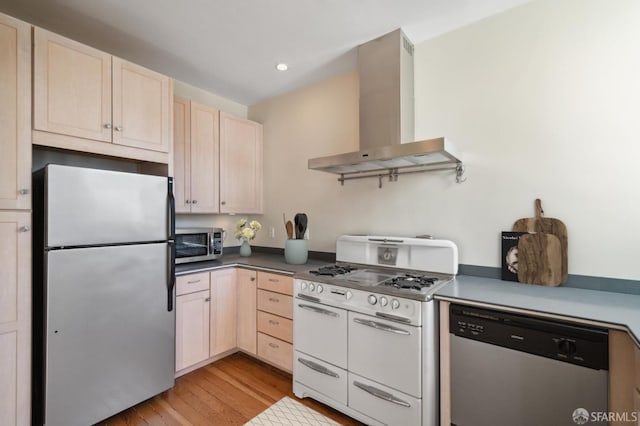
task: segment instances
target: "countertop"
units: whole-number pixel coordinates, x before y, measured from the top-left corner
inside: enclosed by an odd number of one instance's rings
[[[243,257],[238,254],[224,254],[221,260],[189,263],[176,265],[176,276],[184,275],[192,273],[202,272],[227,267],[244,267],[292,275],[296,273],[320,267],[329,264],[329,262],[312,259],[310,258],[305,264],[299,265],[286,264],[284,255],[276,254],[254,252],[250,257]]]
[[[523,284],[487,278],[483,278],[459,274],[456,279],[436,292],[435,299],[468,304],[483,305],[509,311],[525,311],[543,316],[559,317],[578,322],[604,326],[628,331],[640,347],[640,296],[620,293],[564,287],[549,287]]]

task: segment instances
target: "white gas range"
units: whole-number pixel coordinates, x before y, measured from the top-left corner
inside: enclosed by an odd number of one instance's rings
[[[433,292],[450,282],[457,272],[458,262],[457,247],[452,241],[414,238],[346,235],[338,238],[336,250],[336,265],[296,274],[294,278],[294,392],[299,398],[312,397],[370,425],[436,425],[438,420],[438,348],[437,305],[431,301]]]

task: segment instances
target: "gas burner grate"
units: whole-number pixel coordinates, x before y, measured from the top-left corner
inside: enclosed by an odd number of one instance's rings
[[[436,283],[438,279],[433,277],[422,276],[407,274],[392,278],[381,284],[399,289],[406,289],[421,290],[432,286]]]
[[[323,276],[333,276],[345,274],[353,271],[358,269],[348,265],[330,265],[328,266],[321,267],[316,270],[309,271],[311,274]]]

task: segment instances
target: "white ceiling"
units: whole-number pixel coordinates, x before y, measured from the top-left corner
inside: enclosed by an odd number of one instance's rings
[[[355,46],[400,27],[415,44],[523,3],[527,0],[226,0],[0,0],[0,11],[156,70],[182,81],[245,105],[250,105],[265,99],[350,70],[355,67]],[[281,60],[289,65],[289,72],[277,72],[274,65]]]

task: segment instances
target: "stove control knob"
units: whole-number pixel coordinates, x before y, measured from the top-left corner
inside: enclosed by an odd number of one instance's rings
[[[377,303],[377,297],[374,295],[370,295],[369,294],[368,299],[369,304],[374,305]]]
[[[346,299],[348,300],[352,298],[353,297],[353,293],[351,291],[347,291],[345,295]]]
[[[309,289],[312,293],[315,289],[315,285],[313,283],[309,283]]]
[[[380,298],[380,305],[384,307],[385,306],[387,306],[388,302],[387,298],[383,296],[383,297]]]
[[[303,281],[301,283],[301,288],[302,290],[306,290],[307,288],[307,282]]]
[[[322,285],[318,284],[316,288],[317,293],[322,293],[323,291],[323,289]]]
[[[394,310],[399,308],[400,307],[400,303],[397,299],[393,299],[391,302],[391,306]]]

